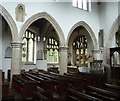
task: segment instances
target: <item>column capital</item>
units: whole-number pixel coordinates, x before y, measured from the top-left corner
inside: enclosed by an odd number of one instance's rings
[[[100,51],[100,49],[92,49],[92,52],[97,53],[101,52]]]
[[[13,48],[21,48],[22,47],[22,43],[20,42],[11,42],[12,49]]]
[[[98,49],[92,49],[92,53],[94,54],[99,53],[99,54],[103,52],[104,49],[102,48]]]

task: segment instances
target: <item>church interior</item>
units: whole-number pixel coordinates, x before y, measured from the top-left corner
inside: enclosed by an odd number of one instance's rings
[[[99,0],[47,0],[43,1],[31,0],[29,2],[24,0],[20,1],[16,1],[12,0],[10,1],[5,0],[2,2],[0,2],[0,55],[0,100],[3,101],[120,101],[120,4],[119,0],[105,0],[107,1]]]

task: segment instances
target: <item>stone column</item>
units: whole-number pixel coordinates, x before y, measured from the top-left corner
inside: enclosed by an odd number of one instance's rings
[[[22,43],[18,42],[13,42],[11,43],[12,49],[12,55],[11,68],[11,76],[15,74],[20,74],[21,64],[22,66],[21,61],[22,55],[21,57],[22,53],[22,49],[21,51],[22,45]]]
[[[59,49],[60,53],[59,51],[60,57],[60,65],[59,63],[60,69],[60,74],[66,73],[67,72],[67,68],[68,56],[67,58],[68,53],[66,52],[68,52],[68,48],[66,47],[59,47]]]
[[[109,48],[105,48],[104,51],[103,57],[104,55],[103,60],[104,58],[103,64],[104,68],[105,66],[105,71],[107,75],[107,80],[110,81],[111,79],[111,73],[110,60],[110,49]]]
[[[101,60],[101,53],[99,49],[93,49],[92,51],[94,59],[97,60]]]

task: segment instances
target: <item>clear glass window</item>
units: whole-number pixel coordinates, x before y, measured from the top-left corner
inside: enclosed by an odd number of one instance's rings
[[[35,34],[32,32],[28,30],[27,29],[24,35],[23,36],[22,44],[23,42],[22,51],[22,61],[25,63],[34,63],[34,54],[35,40]]]

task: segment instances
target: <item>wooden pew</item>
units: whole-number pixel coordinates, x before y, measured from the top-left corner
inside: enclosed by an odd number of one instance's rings
[[[77,77],[71,76],[60,75],[55,73],[47,72],[30,72],[33,74],[37,76],[38,76],[51,79],[51,80],[55,80],[55,81],[59,82],[58,85],[54,86],[57,87],[58,92],[64,92],[65,89],[74,88],[79,88],[84,89],[85,87],[86,79],[82,79]]]
[[[108,88],[113,91],[116,92],[120,93],[120,86],[114,84],[106,83],[105,84],[105,88]]]
[[[77,80],[77,82],[80,81],[78,78],[74,77],[72,77],[64,75],[56,74],[57,73],[50,72],[49,75],[51,75],[59,79],[62,79],[64,83],[65,81],[67,85],[67,88],[74,88],[76,86],[74,85]]]
[[[2,85],[2,100],[0,101],[15,101],[15,96],[13,94],[9,93],[9,82],[3,82]]]
[[[32,101],[50,101],[48,98],[38,92],[34,92],[36,93],[33,93],[32,97]]]
[[[46,69],[48,70],[46,71],[50,72],[59,73],[59,71],[57,67],[50,67]]]
[[[93,80],[92,81],[91,77],[87,76],[89,77],[78,75],[77,75],[69,73],[67,73],[63,74],[67,77],[75,79],[74,80],[74,84],[73,84],[75,89],[76,88],[83,90],[81,89],[86,89],[89,83],[89,85],[91,85],[95,84]]]
[[[109,91],[117,93],[120,93],[120,86],[114,84],[106,83],[104,85],[100,86],[98,86],[99,88]]]
[[[10,82],[11,76],[11,70],[9,69],[7,73],[7,77],[9,83]]]
[[[90,91],[92,92],[88,91],[87,90],[86,94],[96,97],[104,101],[116,101],[116,99],[111,97],[105,96],[95,92]]]
[[[39,77],[41,77],[46,79],[47,78],[48,79],[51,80],[53,86],[54,85],[55,91],[61,92],[62,91],[62,87],[64,87],[64,90],[67,86],[65,87],[66,84],[67,84],[67,81],[66,80],[63,80],[63,78],[56,77],[52,75],[50,75],[46,73],[41,73],[40,71],[39,73],[36,73],[35,72],[33,74]],[[65,81],[66,81],[66,82]],[[61,90],[61,91],[60,90]]]
[[[73,78],[78,78],[81,82],[80,83],[76,83],[76,87],[75,85],[76,88],[82,88],[80,89],[84,88],[82,89],[87,89],[88,84],[89,85],[93,86],[96,85],[103,85],[106,81],[106,75],[104,74],[98,74],[84,73],[75,74],[69,73],[65,73],[64,75],[68,76],[72,78],[75,77]],[[81,85],[81,87],[78,86]],[[81,83],[82,81],[82,85]],[[105,78],[104,79],[104,77],[105,77]]]
[[[55,89],[55,85],[56,87],[58,82],[49,78],[48,78],[44,76],[35,75],[27,72],[23,74],[22,72],[22,75],[25,75],[23,76],[31,80],[36,81],[38,86],[45,90],[49,90],[54,91]]]
[[[2,71],[2,82],[6,81],[5,80],[5,72]]]
[[[2,97],[2,100],[0,101],[15,101],[15,96],[13,95],[10,95]]]
[[[24,97],[28,98],[31,97],[33,92],[37,91],[37,85],[35,81],[33,81],[27,80],[22,78],[21,75],[13,75],[12,82],[12,88],[14,89]]]
[[[7,82],[3,82],[2,85],[2,97],[10,95],[9,94],[9,83]]]
[[[66,99],[66,101],[82,101],[77,98],[73,96],[68,96]]]
[[[68,91],[67,89],[66,96],[67,101],[71,101],[69,100],[73,98],[74,100],[73,101],[103,101],[97,98],[86,94],[72,89],[69,89]],[[77,100],[75,100],[75,99],[76,99]]]
[[[59,81],[60,83],[59,82],[60,90],[61,90],[60,92],[63,92],[65,90],[70,88],[74,88],[75,87],[75,84],[78,84],[81,82],[82,83],[78,78],[75,78],[73,77],[72,79],[71,77],[68,77],[64,75],[56,74],[56,73],[51,73],[50,71],[49,73],[44,73],[44,74],[43,73],[39,73],[40,75],[43,75],[49,77],[49,78]],[[77,82],[77,83],[76,82]],[[79,82],[79,83],[78,82]],[[80,86],[80,85],[79,85]]]
[[[96,92],[96,96],[99,95],[100,97],[100,94],[102,99],[103,97],[106,98],[104,97],[105,95],[107,100],[107,98],[111,101],[117,100],[116,101],[120,100],[120,93],[118,93],[106,90],[101,88],[90,86],[88,86],[88,90],[89,92],[94,92],[94,94],[94,96]],[[93,93],[92,93],[92,94],[93,94]]]

